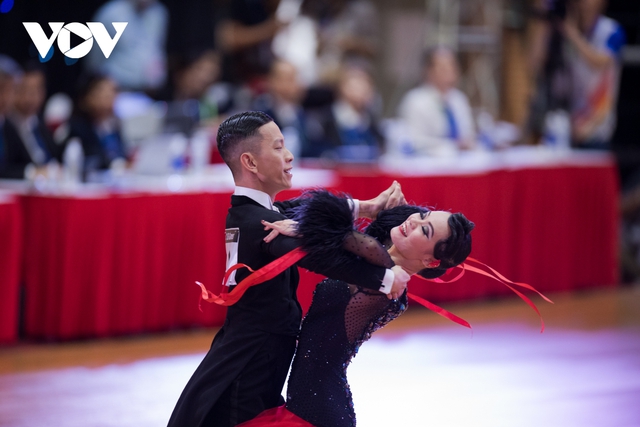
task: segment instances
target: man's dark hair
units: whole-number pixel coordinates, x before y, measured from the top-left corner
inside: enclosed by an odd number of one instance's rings
[[[262,112],[256,111],[249,111],[247,112],[239,113],[232,116],[227,119],[219,126],[217,136],[217,144],[218,150],[222,158],[234,173],[237,161],[236,156],[239,154],[237,148],[244,141],[259,134],[259,128],[268,123],[274,121],[270,116]]]
[[[436,55],[443,53],[449,53],[455,57],[457,61],[457,56],[455,51],[450,47],[446,45],[437,45],[425,49],[422,54],[422,63],[423,67],[428,69],[432,67],[435,61]]]
[[[460,264],[467,258],[471,251],[472,241],[470,233],[476,225],[467,219],[462,213],[453,213],[448,220],[448,224],[450,231],[450,236],[446,239],[442,239],[437,242],[434,249],[434,258],[441,261],[439,267],[422,269],[417,273],[428,279],[439,277],[444,274],[448,269]],[[364,232],[386,245],[390,245],[391,241],[390,232],[392,228],[401,225],[412,213],[425,212],[430,210],[419,206],[405,205],[381,211],[376,218]]]

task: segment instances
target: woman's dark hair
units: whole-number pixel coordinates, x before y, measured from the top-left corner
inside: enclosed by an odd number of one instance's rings
[[[262,112],[256,111],[249,111],[233,115],[222,122],[218,129],[217,138],[217,144],[218,150],[221,156],[226,163],[231,166],[231,162],[233,162],[233,148],[242,141],[258,134],[258,129],[273,120],[270,116]]]
[[[467,219],[462,213],[453,213],[448,220],[448,225],[451,233],[449,237],[437,242],[434,249],[434,257],[440,261],[440,266],[436,268],[426,268],[417,272],[422,276],[429,279],[441,276],[449,269],[463,262],[471,252],[472,241],[470,233],[476,225]],[[365,232],[387,246],[391,244],[390,230],[401,224],[412,214],[422,212],[427,213],[429,209],[419,206],[405,205],[381,211],[373,222],[366,228]]]

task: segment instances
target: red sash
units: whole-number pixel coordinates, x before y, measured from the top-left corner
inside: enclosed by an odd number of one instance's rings
[[[232,272],[240,268],[248,268],[252,273],[239,283],[235,287],[231,292],[222,291],[220,295],[216,295],[211,292],[200,282],[195,282],[201,289],[201,300],[224,306],[229,306],[235,304],[249,288],[271,279],[295,264],[307,254],[300,247],[293,250],[256,271],[247,265],[239,263],[229,268],[225,274],[223,284],[225,288]],[[541,314],[533,302],[522,293],[510,285],[515,285],[535,292],[548,302],[553,303],[550,299],[528,284],[520,282],[514,282],[508,279],[491,267],[469,256],[465,262],[455,267],[461,270],[459,274],[450,280],[434,279],[426,279],[418,275],[414,276],[426,281],[440,283],[451,283],[460,279],[467,270],[493,279],[505,285],[515,293],[537,313],[541,322],[541,332],[544,332],[544,324]],[[407,296],[425,307],[446,318],[465,327],[471,328],[470,324],[465,320],[430,302],[423,298],[408,292]],[[487,268],[489,272],[468,264],[470,262],[475,263]]]

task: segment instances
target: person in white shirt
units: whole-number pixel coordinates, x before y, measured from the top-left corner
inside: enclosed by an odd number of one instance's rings
[[[579,148],[608,148],[616,123],[616,106],[621,69],[620,52],[625,43],[625,33],[621,26],[615,21],[601,14],[606,5],[606,0],[582,0],[575,3],[575,7],[570,8],[562,27],[563,33],[569,44],[567,56],[569,69],[571,73],[571,87],[570,108],[573,145]]]
[[[409,141],[398,147],[404,155],[420,154],[434,156],[443,156],[452,155],[461,150],[474,148],[476,144],[474,122],[471,108],[467,96],[456,87],[459,77],[459,69],[455,55],[450,49],[443,47],[438,47],[426,53],[424,64],[424,83],[405,94],[399,106],[398,115],[402,122],[406,125]]]
[[[106,28],[111,29],[112,22],[127,22],[127,25],[113,51],[107,60],[100,49],[92,49],[86,59],[87,70],[93,73],[99,72],[107,75],[113,79],[123,91],[157,91],[164,85],[167,74],[167,65],[165,45],[169,17],[167,9],[162,3],[156,0],[111,0],[103,5],[96,13],[93,20],[104,24]]]

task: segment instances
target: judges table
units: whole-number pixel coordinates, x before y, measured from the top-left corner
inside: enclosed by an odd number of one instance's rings
[[[19,277],[22,255],[22,219],[20,205],[16,195],[0,191],[0,343],[10,343],[15,342],[18,336],[19,288]]]
[[[27,338],[64,339],[107,336],[221,324],[226,310],[203,302],[202,312],[198,310],[199,291],[194,282],[201,281],[214,291],[219,291],[225,267],[223,231],[232,185],[229,178],[212,186],[189,186],[185,177],[169,177],[160,185],[146,185],[119,191],[83,190],[70,195],[24,194],[21,199],[24,228],[24,327]],[[567,154],[564,158],[494,157],[485,161],[425,163],[415,159],[401,162],[383,161],[380,168],[349,167],[330,171],[296,171],[294,181],[298,187],[279,196],[284,199],[299,194],[302,187],[323,186],[365,199],[375,196],[397,178],[409,202],[465,213],[476,225],[472,256],[491,265],[513,280],[526,281],[543,291],[559,291],[598,286],[614,286],[617,282],[618,184],[614,162],[600,153],[584,156]],[[499,295],[510,292],[496,282],[468,273],[461,281],[447,285],[412,280],[412,291],[435,302]],[[307,307],[319,276],[303,271],[299,294],[303,306]],[[0,224],[2,234],[8,223],[4,219]],[[18,264],[13,243],[13,263]],[[14,289],[8,300],[16,301]]]

